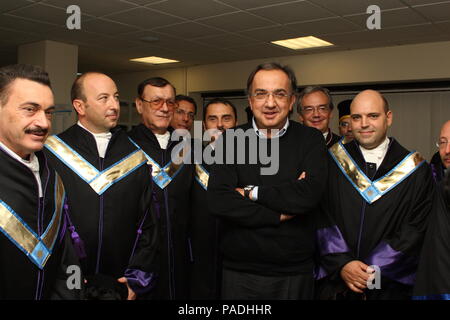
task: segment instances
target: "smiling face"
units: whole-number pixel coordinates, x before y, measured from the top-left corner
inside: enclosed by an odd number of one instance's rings
[[[85,102],[81,99],[76,99],[73,101],[73,105],[77,112],[81,124],[93,133],[98,133],[107,132],[117,125],[120,114],[119,96],[117,88],[113,80],[104,74],[93,73],[87,75],[82,81],[83,93],[85,97]]]
[[[249,100],[249,104],[253,113],[257,125],[259,129],[281,129],[285,124],[295,101],[295,96],[292,91],[288,75],[280,70],[260,70],[255,75],[251,86],[251,90]],[[257,95],[263,96],[264,92],[270,94],[265,98],[254,96]]]
[[[19,156],[25,159],[32,153],[42,149],[51,128],[51,119],[54,108],[54,104],[53,93],[49,87],[34,81],[19,78],[13,81],[9,87],[9,96],[5,104],[0,104],[0,141]]]
[[[301,102],[301,106],[300,121],[304,123],[305,126],[313,127],[319,130],[323,133],[327,132],[329,126],[329,122],[332,116],[332,112],[329,107],[330,102],[326,94],[320,91],[316,91],[310,93],[303,96]]]
[[[446,169],[450,167],[450,121],[447,121],[443,126],[440,133],[439,140],[439,152],[441,159],[442,162]]]
[[[178,105],[175,110],[173,116],[171,123],[172,128],[177,129],[181,129],[190,130],[192,126],[194,120],[195,114],[195,106],[190,101],[183,100],[178,101]]]
[[[157,99],[169,100],[174,101],[175,99],[175,91],[171,85],[167,85],[163,87],[158,87],[150,85],[146,85],[142,93],[142,97],[136,99],[136,105],[138,113],[142,116],[142,121],[145,126],[157,134],[164,134],[169,126],[173,116],[173,110],[168,107],[166,101],[159,107],[154,107],[149,101],[153,101]]]
[[[353,135],[360,145],[367,149],[373,149],[380,145],[386,138],[388,128],[392,125],[392,111],[385,111],[384,102],[381,96],[378,92],[371,90],[366,90],[356,96],[351,105],[351,123]]]

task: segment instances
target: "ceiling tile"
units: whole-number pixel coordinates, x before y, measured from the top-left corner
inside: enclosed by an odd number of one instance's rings
[[[326,19],[308,22],[289,24],[288,27],[295,30],[303,36],[317,35],[346,32],[356,31],[362,29],[352,23],[347,21],[343,18],[330,18]]]
[[[381,28],[399,27],[409,25],[421,24],[429,22],[410,8],[404,8],[402,9],[395,9],[381,12]],[[352,21],[357,24],[362,28],[366,28],[368,16],[367,14],[360,14],[362,15],[346,16],[347,19]]]
[[[307,2],[297,2],[293,3],[277,5],[264,8],[254,9],[248,10],[255,14],[280,23],[301,22],[310,20],[314,20],[333,16],[333,14],[328,11]]]
[[[440,22],[436,23],[436,27],[437,27],[443,32],[447,34],[450,34],[450,21],[442,21],[444,22]]]
[[[17,45],[29,42],[35,42],[34,38],[35,39],[39,39],[35,41],[43,40],[39,37],[34,36],[36,35],[27,34],[29,33],[20,32],[8,29],[0,29],[0,38],[2,42],[8,45],[8,46],[13,44]]]
[[[182,38],[186,38],[188,39],[215,35],[219,34],[223,34],[224,32],[204,25],[193,22],[184,23],[155,29],[155,31],[168,34],[174,36]]]
[[[89,32],[99,33],[104,34],[113,35],[130,32],[139,30],[137,28],[130,26],[110,21],[99,19],[95,19],[86,22],[82,24],[82,30]]]
[[[446,2],[450,2],[449,0],[400,0],[403,2],[408,5],[412,6],[417,5],[428,4],[439,3]]]
[[[258,43],[258,41],[251,39],[232,34],[224,34],[224,35],[195,39],[196,42],[202,43],[209,46],[214,46],[221,49],[225,48],[229,48],[254,44]]]
[[[33,2],[25,0],[2,0],[0,4],[0,13],[6,12],[33,4]]]
[[[414,10],[419,12],[432,21],[443,21],[450,20],[450,2],[446,2],[448,3],[434,4],[429,5],[417,6],[413,7]]]
[[[128,11],[117,14],[109,15],[107,16],[108,20],[112,20],[146,29],[149,29],[161,26],[172,24],[183,21],[181,19],[164,14],[156,12],[152,10],[145,8],[136,8]]]
[[[130,2],[139,5],[144,6],[156,3],[163,3],[169,0],[127,0],[127,2]]]
[[[378,5],[382,11],[383,10],[397,8],[401,8],[406,6],[398,0],[347,0],[343,1],[329,0],[308,0],[341,15],[346,15],[362,13],[366,13],[367,9],[370,5]]]
[[[11,16],[7,14],[2,14],[4,15],[0,15],[0,27],[5,28],[26,32],[33,33],[45,33],[53,29],[57,28],[55,25],[51,24],[40,23],[40,22],[22,19],[14,16]]]
[[[95,16],[101,16],[129,9],[137,7],[136,5],[118,0],[94,0],[96,1],[88,0],[46,0],[41,2],[49,4],[65,9],[71,5],[79,5],[80,9],[83,14],[87,14]]]
[[[273,27],[261,28],[256,29],[248,30],[240,32],[239,33],[245,36],[253,38],[258,40],[265,41],[271,41],[285,39],[293,38],[301,36],[297,31],[290,29],[286,27],[278,26]]]
[[[221,2],[232,6],[241,9],[247,9],[261,7],[277,4],[289,2],[289,0],[244,0],[246,1],[240,0],[216,0],[216,2]]]
[[[201,21],[202,24],[204,24],[221,29],[234,32],[239,31],[261,27],[273,25],[275,24],[266,20],[244,12],[235,13],[227,14],[211,18],[203,19]]]
[[[213,16],[236,11],[236,9],[230,7],[214,1],[208,0],[197,0],[193,1],[179,0],[171,0],[160,3],[156,3],[147,7],[166,13],[184,18],[193,20],[194,19],[210,16]]]

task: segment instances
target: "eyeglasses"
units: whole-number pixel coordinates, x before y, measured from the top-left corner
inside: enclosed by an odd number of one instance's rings
[[[312,106],[304,107],[302,109],[302,113],[305,114],[310,114],[314,112],[315,111],[322,114],[326,114],[330,112],[330,108],[326,105],[319,105],[321,106],[313,107]]]
[[[159,109],[166,103],[167,106],[170,111],[173,111],[177,105],[176,101],[172,99],[170,99],[156,98],[151,100],[147,100],[141,97],[140,99],[145,102],[148,102],[153,108],[158,110]]]
[[[284,101],[288,98],[292,96],[292,94],[289,94],[283,91],[280,91],[270,92],[263,90],[261,90],[249,95],[260,101],[266,101],[271,94],[273,96],[275,100],[280,101]]]
[[[348,122],[340,122],[339,126],[344,128],[348,128],[350,125],[350,123]]]
[[[446,148],[449,142],[450,141],[445,140],[441,140],[437,142],[436,145],[439,149],[441,149]]]
[[[187,115],[189,118],[189,119],[193,120],[195,116],[195,114],[191,112],[186,112],[185,110],[178,108],[175,111],[175,113],[181,116]]]

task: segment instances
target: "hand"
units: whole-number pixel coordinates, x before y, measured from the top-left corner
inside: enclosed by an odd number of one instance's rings
[[[242,188],[235,188],[235,191],[239,192],[244,198],[244,189]]]
[[[295,217],[294,215],[281,214],[280,217],[280,222],[286,221],[291,219]]]
[[[302,172],[298,178],[298,180],[301,180],[306,178],[306,172]]]
[[[363,289],[367,288],[367,282],[371,274],[372,270],[367,265],[360,261],[355,260],[348,263],[342,268],[340,273],[341,277],[344,281],[350,290],[359,293],[363,293]]]
[[[127,279],[124,277],[122,277],[118,279],[119,284],[120,283],[125,283],[128,289],[128,295],[127,300],[136,300],[137,295],[136,294],[130,287],[128,284]]]

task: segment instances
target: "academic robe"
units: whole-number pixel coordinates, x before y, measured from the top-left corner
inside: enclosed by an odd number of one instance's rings
[[[17,300],[47,299],[61,297],[68,299],[75,298],[75,292],[70,293],[66,286],[66,272],[68,265],[77,264],[75,256],[71,255],[70,241],[66,243],[63,230],[64,226],[63,206],[64,200],[64,187],[60,179],[41,151],[34,154],[38,158],[43,197],[39,197],[38,186],[35,176],[30,169],[12,157],[0,148],[0,179],[1,183],[0,192],[0,300],[10,299]]]
[[[152,185],[149,179],[150,171],[144,154],[130,140],[125,131],[117,127],[111,130],[112,135],[103,159],[99,156],[94,136],[89,132],[78,125],[74,125],[55,137],[49,138],[46,143],[46,153],[65,183],[69,206],[71,223],[84,243],[86,258],[82,259],[83,271],[86,276],[101,274],[117,278],[126,277],[131,288],[139,295],[143,295],[152,290],[157,279],[157,261],[158,231],[156,217],[150,212]]]
[[[330,128],[328,132],[328,135],[326,140],[326,144],[327,148],[328,148],[332,147],[335,143],[339,141],[341,138],[340,136],[332,132]],[[331,133],[331,138],[330,138],[329,134],[330,135]]]
[[[441,192],[436,192],[435,208],[431,216],[421,256],[414,293],[413,299],[418,300],[450,300],[450,206],[449,194],[445,194]]]
[[[439,152],[436,152],[433,156],[430,162],[430,165],[434,179],[439,184],[443,181],[445,174],[445,168],[440,157],[440,156]]]
[[[432,199],[435,187],[429,166],[418,156],[414,158],[414,172],[400,180],[394,176],[390,181],[396,183],[376,201],[370,202],[364,199],[354,186],[361,183],[361,178],[351,181],[343,173],[334,159],[339,159],[329,150],[329,162],[328,190],[323,200],[322,214],[319,220],[317,236],[321,268],[317,270],[317,278],[322,278],[317,295],[320,299],[347,298],[363,298],[364,296],[351,292],[340,277],[341,268],[352,260],[359,260],[370,266],[375,265],[379,267],[381,272],[381,289],[363,291],[366,299],[408,299],[411,295],[428,217],[432,207]],[[356,140],[342,146],[363,173],[372,181],[382,178],[405,159],[409,152],[391,137],[387,154],[377,170],[375,164],[366,163]],[[374,192],[368,188],[366,191],[372,196]],[[355,176],[354,170],[351,176]],[[333,149],[340,145],[336,144]]]
[[[158,284],[155,290],[154,299],[188,299],[188,268],[191,257],[188,235],[188,224],[190,208],[190,196],[193,179],[193,165],[187,164],[175,165],[171,160],[172,149],[180,142],[170,140],[167,149],[161,149],[158,140],[151,130],[141,123],[128,134],[132,140],[143,149],[152,162],[155,185],[155,192],[157,205],[152,207],[157,213],[161,227],[160,240],[160,271]],[[158,171],[157,167],[162,168],[166,167],[167,171],[163,170]]]
[[[218,220],[212,216],[207,204],[207,189],[209,177],[210,165],[206,163],[196,164],[195,171],[195,177],[192,188],[192,206],[189,231],[191,242],[193,259],[191,264],[189,277],[190,299],[199,300],[220,299],[221,266],[221,258],[219,252],[219,236],[220,228]],[[211,153],[211,147],[207,146],[204,150]]]

